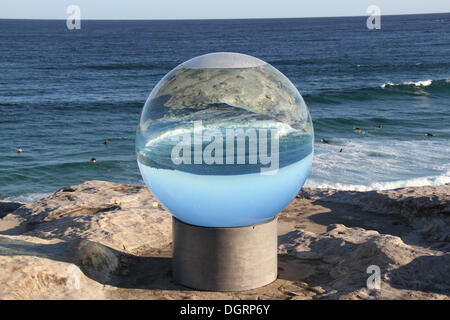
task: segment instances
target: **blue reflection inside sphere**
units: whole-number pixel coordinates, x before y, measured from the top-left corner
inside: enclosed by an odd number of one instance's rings
[[[137,131],[136,146],[138,164],[144,180],[151,191],[166,208],[181,221],[194,225],[210,227],[232,227],[252,225],[267,221],[284,209],[296,195],[304,183],[312,163],[313,145],[313,127],[309,112],[303,99],[293,84],[278,70],[261,60],[247,55],[235,53],[212,53],[194,58],[178,66],[167,74],[152,91],[144,106]]]

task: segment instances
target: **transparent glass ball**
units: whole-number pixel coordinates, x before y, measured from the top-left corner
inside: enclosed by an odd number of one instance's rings
[[[137,131],[136,146],[138,164],[145,183],[157,199],[178,219],[189,224],[208,227],[233,227],[253,225],[270,220],[286,207],[302,187],[311,167],[313,150],[313,126],[307,106],[295,86],[279,71],[262,60],[247,55],[235,53],[212,53],[194,58],[178,66],[167,74],[153,89],[144,106]]]

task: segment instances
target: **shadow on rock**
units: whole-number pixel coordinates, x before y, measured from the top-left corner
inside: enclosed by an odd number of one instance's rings
[[[279,276],[287,280],[301,280],[313,287],[320,286],[330,293],[327,298],[335,299],[347,294],[366,288],[368,276],[367,267],[374,265],[379,267],[382,275],[387,275],[397,266],[406,265],[416,253],[414,249],[404,244],[399,237],[381,234],[376,231],[365,230],[357,228],[348,228],[342,225],[331,225],[326,233],[318,234],[298,230],[287,233],[278,239],[280,252],[299,260],[290,261],[290,266],[296,268]],[[435,283],[439,283],[438,279],[443,275],[436,275]],[[411,279],[412,275],[406,276]],[[439,268],[444,268],[444,264]]]
[[[327,226],[334,224],[342,224],[348,227],[356,228],[362,228],[366,230],[374,230],[382,234],[388,234],[399,237],[407,244],[419,246],[426,248],[430,247],[445,252],[450,238],[448,227],[450,220],[448,213],[450,209],[449,204],[450,202],[445,195],[445,190],[437,196],[419,194],[413,187],[389,192],[382,191],[360,192],[337,192],[330,196],[326,196],[313,200],[312,204],[328,209],[328,211],[309,216],[310,221],[320,225]]]
[[[412,230],[406,219],[400,216],[391,215],[367,211],[362,210],[360,207],[354,205],[341,203],[334,203],[317,200],[312,203],[329,209],[329,212],[325,212],[314,215],[310,217],[310,220],[318,224],[326,226],[334,224],[342,224],[348,227],[356,227],[368,230],[374,230],[384,234],[389,234],[401,237]]]
[[[390,274],[391,286],[400,289],[416,290],[450,295],[450,279],[448,278],[450,270],[450,255],[449,253],[438,256],[422,256],[418,257],[407,264],[397,269],[393,270]]]
[[[52,244],[35,243],[17,239],[13,239],[5,237],[0,237],[0,255],[9,256],[15,256],[19,255],[50,259],[67,263],[72,263],[78,266],[85,275],[93,280],[102,284],[121,288],[138,289],[177,290],[189,290],[189,289],[177,284],[172,280],[171,271],[171,258],[163,256],[151,256],[152,252],[147,253],[150,256],[137,256],[122,252],[96,242],[85,240],[63,241]]]

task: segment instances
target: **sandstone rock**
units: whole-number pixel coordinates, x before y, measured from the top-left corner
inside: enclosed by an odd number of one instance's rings
[[[5,299],[450,299],[450,283],[447,278],[449,262],[449,186],[408,188],[389,191],[353,192],[319,189],[305,189],[279,216],[279,276],[276,281],[264,287],[248,291],[223,293],[194,291],[175,283],[171,276],[171,216],[143,186],[125,185],[102,181],[88,181],[82,184],[61,189],[49,197],[29,204],[0,202],[0,279],[0,298]],[[368,266],[380,267],[381,290],[367,288]]]
[[[279,252],[291,255],[304,261],[310,265],[313,270],[310,278],[303,280],[318,285],[324,290],[318,294],[322,298],[370,298],[370,294],[376,294],[377,298],[394,299],[400,299],[405,295],[405,291],[419,291],[422,298],[447,298],[450,291],[450,282],[447,278],[450,254],[435,250],[419,247],[406,245],[399,237],[381,234],[376,231],[366,230],[359,228],[348,228],[342,225],[331,225],[327,233],[319,234],[297,230],[280,237]],[[371,273],[367,273],[368,266],[379,266],[381,273],[381,290],[372,292],[365,287],[366,282]],[[430,266],[434,262],[433,268],[425,267],[425,263]]]
[[[150,248],[166,245],[171,242],[171,215],[161,207],[156,207],[151,204],[156,201],[146,187],[125,185],[101,181],[89,181],[82,184],[62,189],[47,198],[19,207],[12,215],[21,219],[21,224],[15,228],[4,231],[3,234],[16,235],[24,234],[47,239],[57,238],[63,240],[85,239],[98,242],[119,250],[129,251],[142,250],[145,246]]]
[[[24,205],[24,203],[20,202],[12,202],[1,200],[0,201],[0,218],[2,218],[9,213],[14,211],[20,207]]]

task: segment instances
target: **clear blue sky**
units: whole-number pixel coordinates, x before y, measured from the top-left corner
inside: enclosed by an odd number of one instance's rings
[[[232,18],[263,18],[296,17],[349,16],[366,15],[366,10],[369,5],[379,5],[382,14],[404,14],[450,12],[450,0],[312,0],[308,1],[302,0],[119,0],[0,0],[0,18],[51,19],[65,19],[69,16],[66,12],[67,5],[79,5],[81,9],[82,19],[209,19]]]

